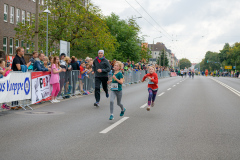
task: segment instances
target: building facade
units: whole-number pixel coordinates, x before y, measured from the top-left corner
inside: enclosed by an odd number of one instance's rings
[[[148,44],[148,48],[151,50],[151,54],[152,58],[149,59],[149,62],[153,64],[156,64],[157,63],[157,59],[159,59],[159,58],[164,51],[165,51],[166,55],[168,53],[166,52],[167,50],[166,46],[162,43],[160,42],[155,43],[157,44]]]
[[[26,53],[28,52],[29,46],[34,44],[29,44],[19,39],[15,39],[15,37],[16,31],[13,29],[17,27],[18,23],[31,23],[31,19],[35,17],[36,9],[36,0],[0,0],[0,45],[0,49],[6,54],[4,55],[14,56],[16,53],[16,48],[19,47],[23,47],[26,49]],[[39,6],[44,4],[44,0],[39,0]]]

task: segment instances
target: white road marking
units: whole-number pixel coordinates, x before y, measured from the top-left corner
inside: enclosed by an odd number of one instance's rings
[[[176,85],[173,85],[174,88]]]
[[[172,89],[170,88],[166,90],[168,90],[168,91]]]
[[[177,84],[179,84],[178,82]]]
[[[130,117],[123,117],[123,118],[113,124],[102,131],[98,133],[103,133],[103,134],[107,133],[114,128],[129,118]]]
[[[143,105],[139,108],[143,108],[147,106],[147,102],[146,104]]]
[[[162,93],[157,96],[162,96],[165,92]]]
[[[222,82],[217,80],[213,78],[210,78],[213,80],[225,87],[240,97],[240,92],[233,88],[223,83]]]

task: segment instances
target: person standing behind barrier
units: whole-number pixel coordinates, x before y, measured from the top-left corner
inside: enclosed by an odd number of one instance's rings
[[[76,58],[77,57],[73,56],[71,58],[72,62],[71,60],[72,72],[72,77],[73,83],[72,90],[73,88],[72,93],[75,94],[77,80],[78,80],[79,71],[80,69],[79,64],[76,60]]]
[[[9,72],[10,68],[11,67],[7,67],[6,69],[5,64],[6,66],[4,59],[2,58],[0,58],[0,78],[6,77],[9,73],[10,71]]]
[[[54,103],[61,102],[56,99],[56,98],[60,90],[59,77],[60,79],[59,74],[59,73],[63,71],[65,72],[66,70],[62,68],[59,69],[60,64],[59,61],[59,57],[58,56],[54,57],[52,66],[51,67],[51,74],[50,83],[52,86],[52,98],[51,102]]]
[[[116,96],[117,98],[117,105],[120,106],[121,110],[120,116],[123,116],[126,110],[121,103],[122,95],[122,85],[124,80],[123,76],[121,72],[122,64],[120,61],[116,61],[113,70],[114,68],[114,73],[112,73],[112,80],[108,81],[108,85],[110,83],[112,83],[111,87],[110,104],[110,116],[109,120],[113,120],[114,118],[113,112],[114,110],[114,101]]]
[[[154,104],[154,103],[158,89],[158,77],[156,73],[155,72],[155,68],[151,66],[149,66],[149,73],[144,76],[142,80],[143,83],[147,77],[149,79],[148,88],[149,95],[148,100],[148,104],[147,111],[150,111],[150,106],[152,106],[153,108]]]
[[[28,70],[33,70],[33,64],[34,64],[36,60],[34,59],[38,57],[38,52],[36,51],[34,51],[31,58],[30,58],[29,62],[31,62],[31,64],[28,68]]]
[[[81,92],[83,95],[84,92],[83,87],[84,83],[84,79],[86,75],[88,70],[86,69],[85,68],[85,62],[83,61],[81,62],[80,71],[80,76],[79,74],[80,84],[79,82]]]
[[[104,50],[99,50],[98,53],[98,58],[97,56],[93,63],[93,71],[95,74],[95,95],[96,103],[95,101],[94,106],[99,107],[100,97],[100,86],[102,82],[103,90],[105,91],[107,99],[109,97],[107,85],[108,77],[108,72],[110,72],[111,68],[109,63],[107,59],[105,59],[104,54]]]
[[[27,63],[27,66],[24,58],[24,49],[22,47],[18,47],[16,50],[17,55],[16,55],[14,59],[13,58],[12,69],[14,71],[25,71],[26,73],[26,69],[30,66],[31,62]]]
[[[51,71],[51,69],[49,68],[45,68],[44,66],[44,62],[43,62],[45,58],[45,55],[42,53],[41,53],[37,56],[39,57],[34,60],[36,60],[34,64],[33,65],[33,71]]]

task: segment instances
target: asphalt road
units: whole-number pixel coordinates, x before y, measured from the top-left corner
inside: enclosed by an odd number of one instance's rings
[[[113,121],[108,120],[110,112],[109,106],[110,102],[102,92],[102,95],[99,109],[93,106],[95,100],[93,95],[65,101],[55,104],[51,104],[36,108],[33,112],[29,111],[11,111],[0,116],[0,160],[93,160],[97,159],[102,160],[108,159],[145,160],[143,159],[170,160],[240,160],[240,97],[237,92],[228,88],[230,87],[240,92],[240,79],[201,77],[196,76],[192,79],[178,77],[159,79],[159,88],[156,100],[154,107],[148,112],[144,106],[147,102],[147,83],[142,83],[129,86],[123,88],[123,96],[122,103],[127,110],[124,117],[120,117],[120,108],[115,105]],[[99,133],[113,125],[117,125],[108,130],[107,133]]]

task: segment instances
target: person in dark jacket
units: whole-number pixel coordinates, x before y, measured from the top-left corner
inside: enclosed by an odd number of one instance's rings
[[[107,85],[108,77],[108,72],[110,72],[111,68],[109,63],[107,59],[104,56],[104,50],[99,50],[98,53],[98,58],[97,56],[93,63],[93,71],[95,74],[95,95],[96,103],[95,101],[94,106],[99,107],[100,97],[100,86],[102,82],[103,90],[105,91],[107,99],[109,96]]]
[[[46,56],[42,53],[40,53],[38,57],[39,58],[34,59],[36,60],[34,63],[33,67],[33,71],[51,71],[51,69],[49,68],[45,68],[43,62],[43,61],[45,57]]]
[[[71,57],[71,61],[70,65],[72,66],[72,70],[80,70],[78,62],[74,60],[76,59],[75,56],[73,56]]]
[[[71,59],[71,63],[70,64],[72,67],[72,76],[73,84],[72,93],[75,94],[76,88],[76,82],[77,84],[79,73],[80,75],[79,70],[80,70],[78,62],[76,60],[75,56],[72,56]]]

